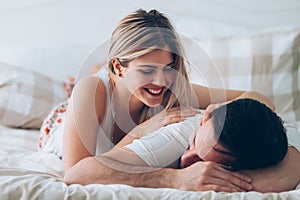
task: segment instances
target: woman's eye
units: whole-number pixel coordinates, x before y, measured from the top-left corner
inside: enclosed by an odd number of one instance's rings
[[[173,71],[174,70],[174,66],[166,66],[164,69],[164,71]]]
[[[149,74],[151,74],[155,71],[153,70],[141,70],[140,69],[141,73],[148,75]]]

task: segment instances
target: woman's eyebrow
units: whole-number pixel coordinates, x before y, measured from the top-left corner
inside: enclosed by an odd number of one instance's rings
[[[148,64],[150,65],[146,64],[145,65],[141,64],[143,65],[138,65],[138,67],[143,67],[154,68],[158,68],[158,66],[152,65]],[[165,67],[169,66],[175,63],[174,62],[173,60],[172,62],[164,66]]]

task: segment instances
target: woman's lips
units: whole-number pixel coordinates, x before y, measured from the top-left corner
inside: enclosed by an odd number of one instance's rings
[[[151,88],[144,88],[148,93],[154,96],[158,96],[161,95],[161,94],[163,90],[163,88],[155,88],[157,89]]]

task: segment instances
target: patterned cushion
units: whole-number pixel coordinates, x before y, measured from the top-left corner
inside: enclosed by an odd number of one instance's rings
[[[14,67],[1,63],[0,66],[1,75],[0,73],[0,123],[3,125],[13,127],[24,128],[39,129],[44,119],[51,110],[53,106],[65,99],[65,91],[63,86],[63,82],[56,81],[48,77],[32,71]]]
[[[194,40],[194,41],[183,38],[183,42],[186,47],[186,52],[192,68],[191,78],[193,82],[199,83],[207,86],[245,90],[252,90],[260,92],[271,98],[274,102],[278,113],[285,119],[291,121],[300,120],[300,72],[299,68],[300,50],[300,29],[294,29],[292,30],[280,31],[268,33],[263,33],[254,35],[237,37],[231,37],[212,39],[206,41]]]

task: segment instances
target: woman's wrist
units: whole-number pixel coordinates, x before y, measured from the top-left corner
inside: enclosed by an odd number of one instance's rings
[[[267,106],[273,111],[275,111],[275,106],[272,100],[268,97],[258,92],[252,91],[249,91],[245,92],[236,99],[249,98],[250,98],[258,101],[265,104]]]
[[[143,125],[143,123],[135,127],[128,133],[131,137],[135,139],[139,139],[144,136],[146,135],[145,130],[146,129]]]
[[[127,145],[132,143],[134,141],[132,140],[138,139],[144,136],[143,132],[142,131],[143,129],[138,126],[137,126],[134,128],[128,133],[126,135],[118,144],[115,145],[118,147],[123,147]]]

